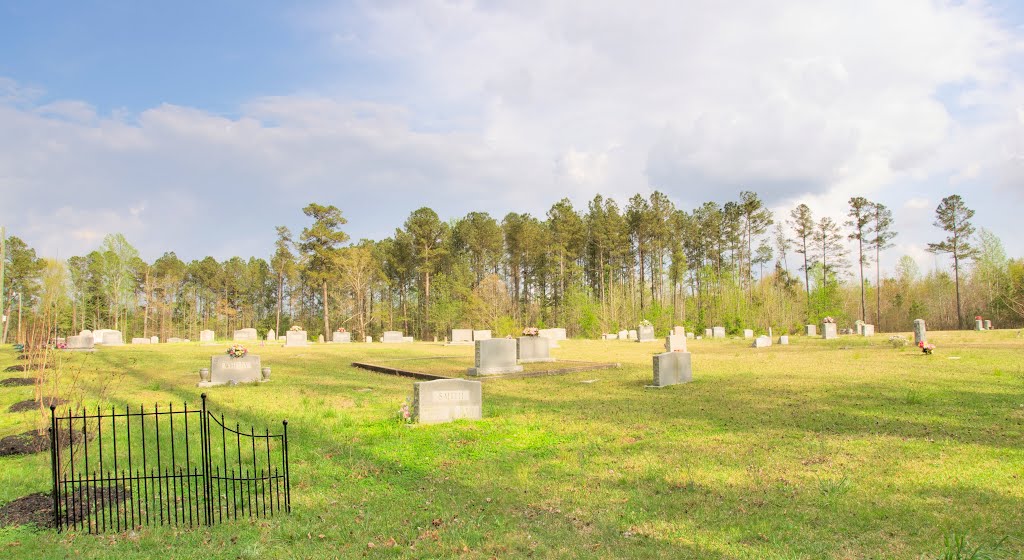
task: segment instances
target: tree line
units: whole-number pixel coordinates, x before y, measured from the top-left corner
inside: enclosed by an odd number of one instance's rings
[[[746,191],[727,203],[708,202],[688,212],[657,190],[646,197],[636,194],[623,205],[598,194],[581,210],[565,198],[553,204],[544,217],[512,212],[499,219],[479,211],[445,222],[428,206],[413,211],[391,237],[350,243],[341,209],[312,202],[302,210],[310,222],[297,235],[279,225],[270,259],[233,257],[222,262],[210,257],[186,262],[170,251],[148,264],[122,234],[109,234],[95,251],[60,262],[40,257],[17,236],[5,239],[3,298],[5,342],[12,324],[18,339],[24,336],[21,323],[46,312],[60,333],[74,333],[85,328],[116,328],[129,336],[196,337],[200,329],[214,329],[223,337],[244,326],[279,332],[297,323],[316,336],[343,327],[360,337],[397,329],[421,339],[445,336],[452,327],[490,328],[498,334],[511,334],[526,326],[563,326],[572,336],[593,337],[650,320],[662,332],[677,324],[699,332],[712,325],[725,325],[732,333],[744,328],[792,333],[829,315],[849,324],[858,319],[875,324],[878,331],[907,330],[913,318],[924,317],[932,328],[966,328],[965,316],[984,315],[1002,326],[1019,325],[1024,314],[1024,259],[1008,259],[998,236],[972,226],[973,213],[958,194],[946,197],[937,208],[935,224],[944,236],[928,250],[951,257],[952,271],[936,270],[923,274],[910,256],[899,256],[893,273],[883,277],[881,264],[897,235],[889,208],[860,196],[851,198],[846,217],[818,216],[804,203],[782,216],[773,215],[756,193]]]

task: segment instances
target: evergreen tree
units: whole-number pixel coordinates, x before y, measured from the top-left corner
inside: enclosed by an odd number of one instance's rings
[[[934,253],[948,253],[953,260],[956,291],[957,323],[960,329],[964,326],[962,315],[960,284],[960,268],[961,262],[975,257],[976,249],[971,243],[971,237],[974,233],[975,229],[971,222],[975,211],[967,207],[959,195],[951,195],[944,198],[936,209],[936,220],[933,225],[942,229],[949,235],[941,242],[928,244],[928,251]]]
[[[303,209],[304,214],[314,220],[312,226],[303,229],[300,238],[300,249],[305,255],[305,271],[312,283],[319,286],[322,292],[322,306],[325,337],[331,332],[329,318],[328,282],[337,274],[339,265],[338,258],[341,244],[348,240],[348,236],[339,228],[347,223],[340,210],[332,205],[325,206],[312,202]]]

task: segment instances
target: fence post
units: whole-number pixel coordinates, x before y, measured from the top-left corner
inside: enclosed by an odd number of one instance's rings
[[[200,429],[201,433],[203,487],[204,493],[204,513],[206,525],[208,526],[212,525],[211,483],[208,465],[210,460],[209,445],[209,427],[206,404],[207,394],[201,393],[202,405],[202,416]]]
[[[287,432],[288,422],[286,418],[283,422],[283,452],[285,467],[285,494],[286,512],[290,513],[290,483],[288,453],[288,439]]]
[[[51,417],[51,425],[49,429],[49,433],[51,442],[51,462],[53,493],[54,521],[56,530],[61,533],[61,527],[59,513],[58,469],[59,469],[58,445],[57,440],[58,435],[56,425],[55,411],[56,405],[51,403],[50,407]],[[69,446],[73,443],[69,441]]]

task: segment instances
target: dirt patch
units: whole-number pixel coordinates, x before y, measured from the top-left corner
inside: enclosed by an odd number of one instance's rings
[[[4,369],[4,372],[21,372],[26,371],[26,366],[24,365],[14,365],[8,367]]]
[[[36,381],[32,378],[9,378],[7,379],[0,380],[0,386],[6,387],[17,386],[32,386]]]
[[[129,489],[119,486],[92,486],[86,489],[78,489],[67,496],[61,495],[61,524],[72,527],[81,523],[89,511],[96,512],[98,504],[104,504],[108,507],[125,502],[132,495]],[[33,524],[41,528],[54,528],[53,496],[47,493],[34,493],[15,500],[0,507],[0,527],[7,526]]]
[[[53,499],[51,494],[36,493],[19,498],[0,507],[0,526],[6,526],[34,524],[41,528],[50,528],[54,527],[53,512]]]
[[[12,404],[9,408],[7,412],[21,412],[34,410],[38,410],[40,406],[40,402],[33,399],[29,399]],[[50,399],[44,399],[42,404],[45,409],[52,405],[55,406],[60,406],[68,403],[67,399],[55,398]]]
[[[40,434],[33,430],[21,434],[11,435],[0,439],[0,457],[32,454],[49,450],[50,446],[50,440],[47,433]],[[69,437],[65,431],[61,431],[57,441],[61,447],[67,447]],[[76,444],[80,442],[82,438],[81,432],[75,431],[72,436],[72,438]]]

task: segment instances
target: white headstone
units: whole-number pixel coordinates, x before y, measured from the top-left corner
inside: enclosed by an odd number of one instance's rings
[[[259,356],[249,355],[237,358],[226,355],[211,356],[210,375],[210,381],[201,380],[196,386],[206,387],[236,383],[250,383],[267,381],[262,374],[261,362]]]
[[[492,334],[491,330],[472,330],[472,341],[486,340],[490,340],[492,338]]]
[[[809,325],[805,325],[805,335],[808,336],[817,336],[817,329],[816,325],[812,324],[807,324]]]
[[[490,375],[520,372],[524,369],[517,363],[517,340],[513,339],[500,338],[496,339],[475,341],[475,366],[468,370],[469,375]]]
[[[753,330],[749,329],[744,329],[743,334],[744,332],[744,339],[749,339],[753,338]]]
[[[480,381],[460,379],[440,379],[414,383],[413,416],[417,422],[425,424],[443,423],[459,419],[478,420],[482,418],[482,385]]]
[[[404,342],[403,337],[403,333],[400,331],[384,331],[381,338],[381,343],[400,343]]]
[[[285,347],[293,347],[308,346],[308,338],[306,330],[290,330],[286,332]]]
[[[869,337],[874,336],[874,325],[870,324],[865,324],[861,326],[862,336]]]
[[[726,338],[726,333],[725,328],[721,326],[716,326],[712,328],[713,332],[713,338]]]
[[[653,383],[651,387],[663,387],[692,381],[692,371],[691,354],[687,352],[667,352],[653,356],[652,360],[653,372]]]
[[[763,335],[756,338],[753,343],[753,348],[761,348],[770,347],[772,344],[771,338],[765,335]]]
[[[271,342],[273,342],[277,340],[277,335],[274,329],[269,329],[267,334],[266,337],[266,341]]]
[[[449,344],[454,345],[469,345],[473,343],[473,329],[451,329],[451,336]]]
[[[257,332],[255,328],[245,328],[234,331],[233,336],[233,341],[258,341],[258,336]]]
[[[158,344],[159,342],[159,337],[155,335],[151,337],[151,344]]]
[[[789,339],[787,335],[781,335],[779,338],[779,344],[782,345],[788,345],[789,343]]]
[[[519,363],[552,362],[556,360],[550,356],[550,340],[544,337],[538,336],[524,336],[517,339],[517,358]]]
[[[151,344],[151,339],[147,338],[143,338],[133,337],[131,340],[131,344],[135,345],[138,344]]]
[[[351,333],[347,332],[337,332],[337,331],[332,334],[332,343],[351,343]]]
[[[686,337],[676,334],[671,334],[666,337],[665,344],[665,352],[686,352],[687,348]]]
[[[636,331],[637,333],[637,342],[647,342],[655,340],[654,329],[655,327],[651,326],[639,325]]]

